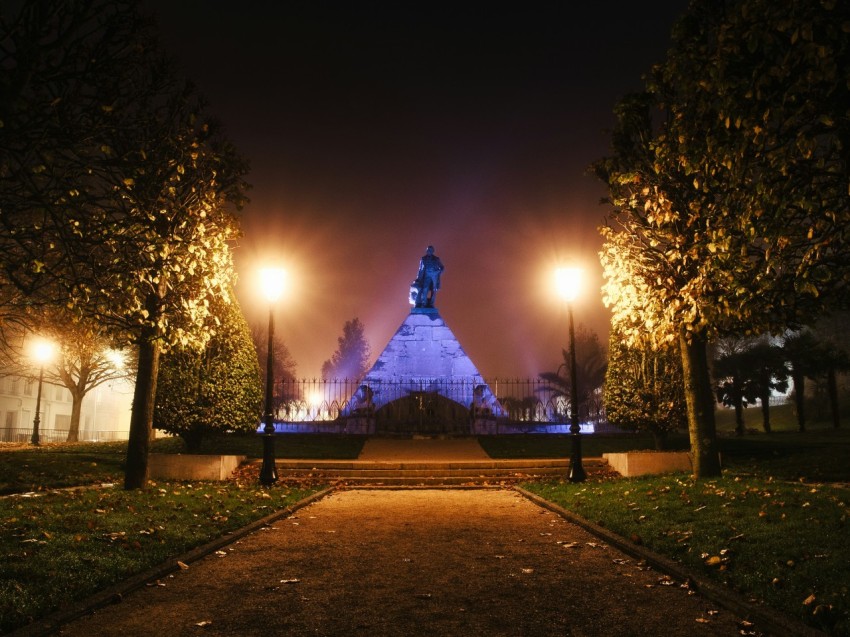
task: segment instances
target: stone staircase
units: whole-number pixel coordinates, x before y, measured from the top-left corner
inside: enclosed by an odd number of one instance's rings
[[[569,472],[569,459],[462,460],[415,460],[393,461],[347,460],[298,460],[278,459],[276,465],[280,482],[295,481],[326,482],[356,486],[426,486],[463,485],[478,486],[511,484],[529,480],[566,478]],[[607,462],[601,458],[584,458],[583,465],[588,476],[607,474],[611,472]]]

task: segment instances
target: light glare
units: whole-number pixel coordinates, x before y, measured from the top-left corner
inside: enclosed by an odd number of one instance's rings
[[[53,357],[55,349],[55,345],[53,342],[43,338],[38,338],[32,343],[31,354],[34,361],[41,365],[43,365],[51,360]]]
[[[260,285],[264,296],[269,302],[273,302],[279,299],[283,291],[285,275],[285,271],[280,268],[262,268],[260,271]]]
[[[572,267],[566,267],[562,268],[557,268],[555,272],[555,285],[557,294],[567,302],[572,302],[577,298],[580,291],[583,272],[580,268]]]

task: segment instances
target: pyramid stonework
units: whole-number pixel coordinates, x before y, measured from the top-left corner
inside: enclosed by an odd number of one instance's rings
[[[414,308],[389,342],[363,380],[351,403],[351,408],[361,408],[368,404],[370,408],[376,410],[388,403],[416,391],[434,391],[468,408],[474,404],[479,409],[485,409],[496,418],[506,414],[479,372],[450,329],[436,310]]]

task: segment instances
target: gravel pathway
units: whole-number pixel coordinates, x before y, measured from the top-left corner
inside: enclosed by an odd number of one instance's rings
[[[233,635],[504,636],[739,635],[739,619],[640,564],[572,524],[509,490],[341,490],[189,567],[112,605],[64,627],[59,634],[91,637],[98,635]]]

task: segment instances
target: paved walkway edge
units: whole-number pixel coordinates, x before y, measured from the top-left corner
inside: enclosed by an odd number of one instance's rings
[[[328,487],[289,506],[273,513],[176,557],[169,559],[162,563],[103,590],[75,603],[69,608],[55,612],[9,634],[18,637],[40,637],[54,634],[63,625],[107,605],[121,602],[124,596],[144,586],[149,582],[162,578],[179,569],[178,562],[190,564],[282,518],[307,505],[319,500],[334,491],[335,487]]]
[[[536,504],[553,512],[579,526],[632,557],[643,560],[657,570],[689,584],[695,590],[704,597],[738,615],[755,623],[760,628],[777,637],[823,637],[824,633],[769,607],[757,605],[746,601],[732,591],[693,574],[680,564],[653,552],[645,547],[626,540],[621,536],[547,500],[516,485],[516,491]]]

